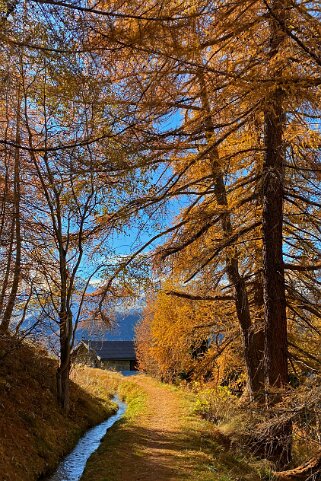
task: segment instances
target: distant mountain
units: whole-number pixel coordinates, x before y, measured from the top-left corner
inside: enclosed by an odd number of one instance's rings
[[[135,328],[136,324],[141,320],[142,310],[128,310],[130,311],[118,312],[117,311],[116,316],[115,327],[111,330],[107,329],[103,331],[98,332],[91,332],[91,330],[81,328],[77,330],[76,339],[79,341],[83,339],[88,339],[95,340],[93,339],[116,340],[133,340],[135,336]]]
[[[118,307],[114,315],[115,319],[113,328],[98,328],[93,322],[93,326],[88,327],[88,321],[85,327],[81,327],[81,321],[78,327],[75,338],[76,344],[81,340],[87,339],[94,340],[98,339],[107,340],[122,340],[127,341],[134,340],[135,336],[135,326],[140,321],[145,304],[145,299],[143,295],[141,298],[135,300],[130,304]],[[37,318],[36,314],[30,314],[25,320],[22,326],[26,331],[30,330],[30,334],[37,339],[43,339],[48,345],[49,349],[54,349],[57,344],[59,336],[58,337],[59,330],[58,325],[54,322],[48,319],[44,322],[37,323]],[[75,319],[78,311],[77,301],[72,307],[72,312]],[[88,294],[94,292],[96,287],[90,285],[87,290]]]

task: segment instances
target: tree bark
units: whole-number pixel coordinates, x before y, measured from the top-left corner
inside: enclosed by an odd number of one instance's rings
[[[20,207],[21,190],[20,173],[20,153],[19,148],[16,148],[14,158],[14,185],[13,208],[14,209],[13,216],[13,225],[15,241],[15,256],[13,276],[12,284],[8,298],[7,304],[4,310],[3,318],[1,324],[1,330],[6,332],[9,328],[21,278],[21,230]],[[21,110],[20,105],[21,100],[20,95],[20,87],[18,91],[17,107],[16,126],[16,143],[20,145],[20,114]]]
[[[272,404],[279,401],[281,396],[278,389],[285,387],[288,382],[288,356],[287,333],[286,302],[283,255],[283,214],[284,180],[285,148],[283,138],[286,117],[283,106],[284,98],[284,92],[277,84],[267,97],[264,115],[265,128],[264,132],[265,146],[265,155],[263,167],[263,205],[262,222],[263,244],[263,283],[265,338],[265,367],[267,402]],[[280,55],[280,50],[285,40],[285,36],[280,27],[278,19],[284,22],[286,18],[286,3],[282,0],[274,0],[270,9],[270,38],[269,67],[275,76],[281,75],[283,59]],[[282,468],[288,465],[291,460],[292,436],[292,421],[281,422],[271,441],[266,443],[266,456],[275,463],[278,468]]]
[[[265,333],[266,341],[265,347],[266,377],[267,386],[279,388],[286,385],[288,381],[288,359],[286,305],[283,254],[283,208],[284,186],[284,171],[285,151],[283,139],[283,135],[285,124],[285,115],[283,107],[284,92],[277,86],[267,100],[266,109],[264,113],[265,127],[265,156],[263,168],[263,215],[262,219],[263,233],[263,278]],[[271,59],[278,54],[284,38],[276,20],[271,18],[271,43],[270,55]],[[283,4],[280,0],[274,0],[272,9],[276,16],[285,15]]]
[[[284,151],[282,138],[284,121],[284,116],[282,106],[282,95],[277,91],[270,104],[271,111],[265,113],[265,130],[266,152],[263,174],[263,268],[264,308],[266,345],[265,349],[266,371],[266,379],[268,387],[282,387],[288,383],[288,362],[286,306],[284,270],[282,247],[284,172]]]

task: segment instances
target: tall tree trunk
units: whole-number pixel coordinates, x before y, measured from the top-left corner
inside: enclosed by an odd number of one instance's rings
[[[283,212],[285,148],[283,138],[285,123],[285,114],[283,106],[284,98],[284,91],[277,85],[266,100],[264,116],[265,126],[265,156],[263,168],[263,270],[264,310],[265,334],[265,355],[266,383],[269,403],[277,402],[280,398],[274,390],[285,386],[288,382],[288,355],[286,305],[283,254],[282,250],[283,244]],[[271,71],[277,77],[282,76],[282,58],[280,54],[280,49],[285,40],[285,36],[279,24],[286,21],[286,3],[282,0],[274,0],[270,9],[270,49]],[[292,427],[291,422],[281,423],[271,442],[267,443],[267,454],[280,468],[285,466],[291,461],[291,443]]]
[[[264,335],[261,327],[257,328],[255,324],[251,322],[251,316],[248,296],[245,282],[239,271],[239,265],[237,249],[235,248],[233,257],[226,256],[226,270],[229,281],[233,286],[234,290],[236,311],[242,334],[243,341],[244,355],[246,365],[248,382],[247,386],[249,395],[252,400],[257,399],[262,399],[262,394],[264,387],[264,365],[263,361],[264,345]],[[224,176],[219,161],[219,155],[216,148],[211,150],[209,154],[211,162],[214,185],[214,192],[216,200],[219,206],[223,207],[226,212],[222,216],[221,225],[224,237],[229,238],[233,233],[233,229],[231,217],[228,211],[228,200],[224,180]],[[205,114],[205,126],[209,135],[212,135],[215,131],[211,115],[211,110],[208,98],[206,84],[203,71],[200,71],[198,75],[200,86],[200,93],[202,104]]]
[[[276,91],[269,104],[269,109],[265,114],[265,131],[266,153],[263,171],[263,277],[266,348],[265,352],[266,366],[266,378],[268,387],[281,387],[287,384],[288,380],[287,326],[284,269],[282,247],[283,207],[284,185],[284,145],[282,141],[285,117],[282,107],[282,92]]]
[[[21,278],[21,230],[20,207],[21,188],[20,175],[20,153],[19,148],[15,148],[14,163],[14,178],[13,215],[13,221],[15,241],[15,256],[13,278],[12,283],[6,307],[5,307],[0,329],[6,332],[9,328]],[[18,89],[17,104],[16,129],[16,143],[20,145],[20,114],[21,110],[20,105],[21,101],[20,94],[20,88]]]
[[[263,168],[263,273],[264,309],[266,344],[265,348],[266,368],[266,379],[269,387],[281,387],[287,384],[288,378],[287,327],[284,270],[282,247],[283,243],[283,208],[284,186],[284,171],[285,149],[283,139],[283,134],[285,126],[285,115],[283,107],[284,93],[280,87],[276,87],[268,98],[264,114],[265,126],[265,156]],[[270,52],[270,60],[277,56],[285,38],[277,20],[273,16],[270,20],[271,29]],[[285,17],[285,11],[284,2],[280,0],[275,0],[272,5],[272,14],[284,21]],[[274,75],[281,75],[278,68]]]
[[[0,296],[0,314],[2,321],[1,320],[0,330],[5,331],[8,329],[8,326],[3,326],[3,311],[5,307],[5,303],[8,287],[9,289],[9,281],[14,247],[15,229],[15,221],[12,215],[11,222],[10,235],[9,244],[6,256],[6,264],[4,276],[2,282],[2,286]]]
[[[60,340],[60,363],[57,372],[57,399],[60,406],[67,415],[69,408],[70,397],[69,394],[69,379],[71,362],[70,361],[72,330],[72,314],[68,298],[68,274],[66,252],[63,242],[61,212],[59,199],[57,196],[57,223],[58,227],[57,234],[59,245],[60,279],[61,284],[60,289],[60,302],[61,302],[59,318]]]

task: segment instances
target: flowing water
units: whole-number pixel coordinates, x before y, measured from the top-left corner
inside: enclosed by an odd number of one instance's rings
[[[87,431],[85,435],[81,438],[76,446],[71,453],[64,458],[53,475],[46,479],[46,481],[78,481],[81,477],[85,468],[88,459],[93,452],[96,451],[99,446],[102,439],[110,427],[122,417],[126,409],[126,405],[115,396],[114,401],[118,404],[118,409],[117,413],[109,418],[105,421]]]

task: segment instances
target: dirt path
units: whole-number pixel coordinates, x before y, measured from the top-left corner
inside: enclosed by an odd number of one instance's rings
[[[139,417],[139,426],[134,425],[136,439],[137,453],[139,457],[139,463],[135,463],[136,474],[135,480],[150,480],[153,472],[153,479],[160,481],[171,480],[176,480],[179,472],[182,472],[182,463],[186,464],[186,460],[181,451],[181,444],[184,437],[185,418],[186,414],[182,408],[182,403],[177,393],[165,386],[161,386],[153,380],[144,376],[139,376],[133,380],[147,395],[147,403],[146,410],[143,415]],[[126,476],[126,472],[133,474],[130,469],[124,472],[124,480],[131,479]]]
[[[108,433],[99,449],[91,458],[86,468],[82,481],[214,481],[223,479],[227,481],[234,478],[220,476],[220,460],[222,452],[226,458],[226,450],[220,442],[217,432],[213,426],[194,415],[191,410],[191,402],[179,391],[172,387],[161,384],[147,376],[139,375],[132,378],[129,382],[135,391],[142,394],[135,401],[135,395],[129,405],[128,411],[123,419]]]

